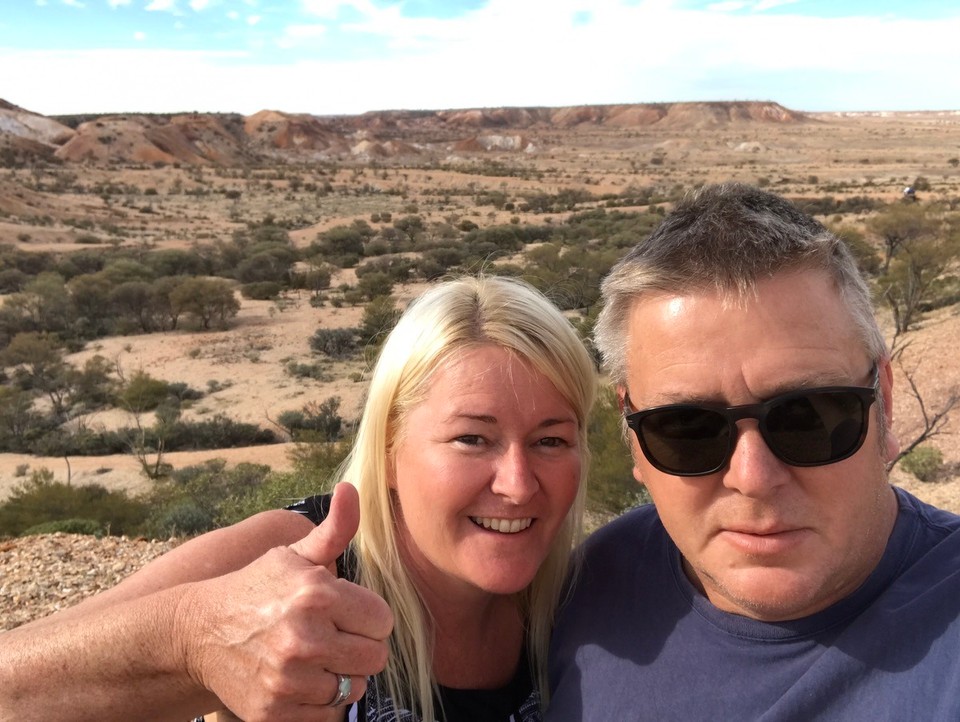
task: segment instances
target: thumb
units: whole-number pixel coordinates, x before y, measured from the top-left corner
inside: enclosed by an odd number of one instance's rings
[[[360,518],[359,496],[357,490],[350,483],[340,482],[335,488],[328,515],[319,526],[302,539],[289,546],[295,553],[315,565],[333,567],[337,558],[341,555],[357,532]]]

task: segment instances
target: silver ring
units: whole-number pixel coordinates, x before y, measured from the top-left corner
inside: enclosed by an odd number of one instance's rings
[[[351,676],[337,673],[338,683],[337,691],[333,699],[327,706],[335,708],[343,704],[351,694],[352,684]]]

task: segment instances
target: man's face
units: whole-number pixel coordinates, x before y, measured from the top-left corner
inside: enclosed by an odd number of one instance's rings
[[[643,455],[634,434],[630,432],[635,477],[649,489],[664,525],[683,555],[686,573],[715,606],[727,611],[767,621],[794,619],[819,611],[851,593],[871,573],[883,552],[896,515],[896,499],[886,480],[885,461],[896,452],[896,442],[878,426],[876,403],[870,408],[870,428],[862,448],[849,459],[819,467],[791,467],[772,455],[752,418],[738,422],[736,447],[728,465],[712,475],[682,478],[656,470]],[[728,406],[752,404],[801,387],[869,386],[872,363],[831,279],[823,272],[806,270],[780,274],[759,284],[757,296],[743,303],[726,303],[715,292],[654,296],[637,302],[630,316],[626,391],[635,410],[679,402],[721,402]],[[890,420],[891,373],[888,361],[879,361],[881,387]]]

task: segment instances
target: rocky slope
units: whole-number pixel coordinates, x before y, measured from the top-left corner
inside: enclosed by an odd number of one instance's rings
[[[122,163],[236,166],[277,159],[298,162],[355,158],[368,159],[450,152],[534,152],[542,145],[535,136],[545,131],[594,127],[623,128],[656,126],[674,129],[699,129],[751,123],[814,123],[807,115],[770,102],[714,102],[605,105],[552,108],[495,108],[425,111],[377,111],[354,116],[317,116],[265,110],[246,117],[235,114],[177,114],[169,115],[109,114],[97,117],[50,119],[0,100],[0,150],[8,164],[39,159],[100,165]]]

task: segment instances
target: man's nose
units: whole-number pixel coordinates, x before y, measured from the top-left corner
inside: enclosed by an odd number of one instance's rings
[[[761,435],[757,422],[748,420],[737,423],[737,436],[733,453],[723,478],[724,486],[738,491],[745,496],[761,498],[789,481],[789,466],[775,456]]]
[[[496,494],[515,504],[520,505],[530,500],[539,490],[540,485],[533,468],[530,451],[520,444],[510,444],[498,460],[492,485],[492,491]]]

